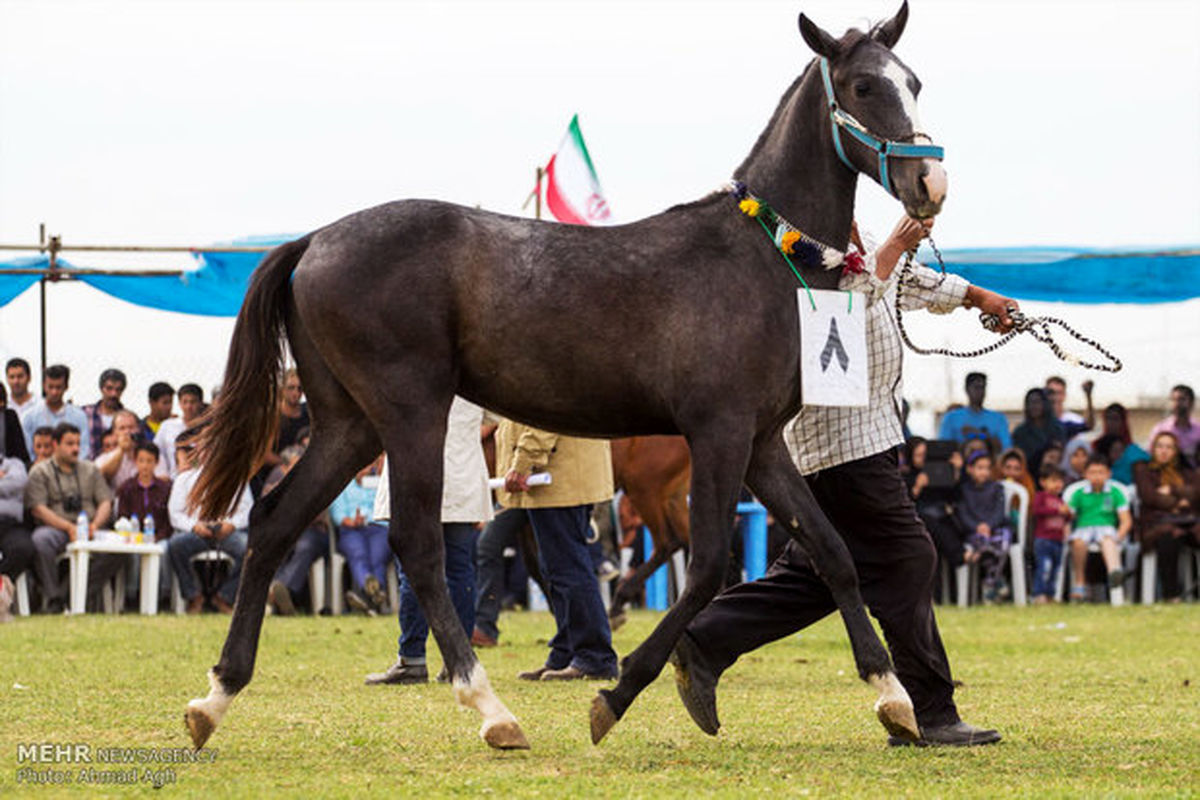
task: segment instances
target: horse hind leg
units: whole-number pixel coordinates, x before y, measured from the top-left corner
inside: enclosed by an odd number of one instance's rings
[[[529,744],[516,718],[494,692],[484,668],[477,658],[454,608],[445,580],[444,548],[440,520],[445,414],[407,414],[401,430],[389,430],[385,435],[389,453],[389,479],[392,503],[389,540],[419,601],[441,653],[459,705],[476,710],[484,719],[479,734],[489,746],[501,750],[529,748]]]
[[[874,708],[877,717],[891,735],[916,741],[920,736],[911,699],[897,677],[886,649],[880,641],[867,615],[858,586],[858,578],[849,550],[819,506],[807,483],[799,474],[789,456],[781,437],[775,436],[756,447],[747,476],[747,485],[804,548],[818,573],[827,584],[845,624],[860,677],[872,685],[880,694]]]

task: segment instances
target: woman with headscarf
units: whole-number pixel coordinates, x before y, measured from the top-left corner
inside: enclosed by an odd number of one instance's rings
[[[1093,443],[1093,451],[1106,457],[1111,465],[1113,479],[1126,485],[1133,485],[1133,468],[1135,464],[1151,460],[1149,454],[1132,440],[1129,427],[1127,410],[1121,404],[1113,403],[1106,407],[1103,414],[1103,435]]]
[[[1015,429],[1012,436],[1014,446],[1023,452],[1027,464],[1039,464],[1043,453],[1051,444],[1056,442],[1060,444],[1066,441],[1065,430],[1061,422],[1052,415],[1051,407],[1044,390],[1040,388],[1033,388],[1026,393],[1024,402],[1025,418]]]
[[[1141,506],[1139,522],[1139,535],[1144,552],[1157,552],[1158,571],[1162,584],[1164,601],[1179,602],[1181,598],[1178,564],[1179,555],[1184,546],[1200,547],[1197,528],[1200,509],[1200,475],[1181,459],[1177,438],[1171,432],[1161,432],[1153,438],[1151,458],[1148,463],[1137,464],[1133,469]]]

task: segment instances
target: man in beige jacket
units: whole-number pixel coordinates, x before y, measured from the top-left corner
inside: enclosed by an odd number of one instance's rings
[[[497,469],[505,475],[505,489],[498,492],[498,501],[507,508],[526,508],[538,546],[540,562],[557,626],[544,667],[520,673],[519,678],[530,680],[608,679],[618,676],[617,658],[611,644],[611,632],[587,545],[591,504],[609,499],[613,493],[611,456],[608,442],[562,436],[504,420],[496,432]],[[553,482],[549,485],[530,488],[527,481],[532,473],[550,472]]]

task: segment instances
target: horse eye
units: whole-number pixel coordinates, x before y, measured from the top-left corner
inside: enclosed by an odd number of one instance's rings
[[[870,83],[864,80],[858,80],[853,85],[853,90],[856,97],[862,98],[870,94]]]

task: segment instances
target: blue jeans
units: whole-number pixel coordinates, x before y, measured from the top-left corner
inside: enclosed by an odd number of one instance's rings
[[[475,562],[478,533],[472,523],[446,523],[442,525],[445,550],[445,577],[455,610],[467,636],[471,635],[475,622],[476,580]],[[400,580],[398,614],[401,633],[398,640],[400,656],[408,663],[424,663],[426,655],[426,642],[430,628],[409,581],[397,563]]]
[[[168,556],[175,574],[179,579],[181,596],[187,601],[200,595],[200,590],[195,573],[190,562],[191,558],[210,549],[214,549],[231,555],[234,561],[228,577],[218,590],[220,597],[230,604],[234,602],[240,577],[240,571],[247,547],[248,535],[246,530],[236,530],[223,540],[203,539],[191,531],[177,531],[168,539]]]
[[[556,621],[557,630],[550,642],[550,652],[544,666],[555,670],[573,666],[590,675],[617,676],[617,657],[611,646],[611,632],[588,546],[590,505],[557,508],[528,509],[529,517],[539,549],[539,562],[550,593],[549,601]]]
[[[310,568],[315,561],[328,555],[328,535],[320,528],[314,526],[305,529],[301,534],[287,560],[280,566],[275,575],[275,579],[281,581],[293,595],[304,591],[307,582]]]
[[[381,524],[370,523],[358,528],[338,525],[338,548],[347,560],[355,587],[364,589],[366,577],[373,574],[382,586],[386,579],[386,565],[391,554],[387,528]]]
[[[1061,565],[1063,550],[1063,542],[1037,538],[1034,542],[1034,575],[1033,596],[1053,596],[1057,587],[1057,575]]]

